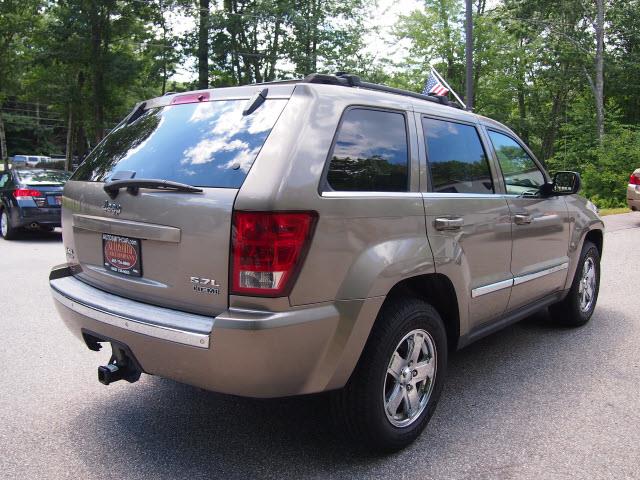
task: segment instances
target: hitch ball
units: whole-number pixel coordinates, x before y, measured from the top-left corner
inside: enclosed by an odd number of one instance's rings
[[[114,364],[108,364],[107,366],[98,366],[98,378],[99,382],[105,385],[108,385],[113,382],[123,379],[123,370]]]

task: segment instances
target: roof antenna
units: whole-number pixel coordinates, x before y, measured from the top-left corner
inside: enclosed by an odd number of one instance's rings
[[[126,119],[126,124],[128,125],[132,123],[136,120],[141,116],[142,116],[145,110],[146,106],[146,102],[142,102],[136,106],[132,112]]]

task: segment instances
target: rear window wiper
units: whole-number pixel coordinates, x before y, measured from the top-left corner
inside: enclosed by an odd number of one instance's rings
[[[170,190],[193,193],[200,193],[204,191],[200,188],[199,188],[186,184],[167,180],[153,179],[132,178],[130,179],[115,180],[105,183],[103,189],[111,198],[115,198],[118,194],[120,189],[125,188],[133,195],[137,195],[140,188],[144,188],[166,190]]]

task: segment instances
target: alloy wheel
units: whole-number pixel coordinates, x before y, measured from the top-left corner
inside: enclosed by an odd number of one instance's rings
[[[426,407],[432,392],[435,380],[437,359],[437,354],[434,341],[430,334],[421,329],[415,329],[408,333],[397,345],[389,362],[384,381],[383,397],[385,413],[390,423],[397,427],[405,427],[417,420]]]
[[[595,263],[592,257],[588,256],[585,260],[583,265],[582,274],[578,288],[579,304],[582,312],[588,312],[591,308],[595,300],[596,284],[596,268]]]
[[[4,210],[0,216],[0,230],[3,237],[6,237],[8,230],[8,218],[6,212],[4,212]]]

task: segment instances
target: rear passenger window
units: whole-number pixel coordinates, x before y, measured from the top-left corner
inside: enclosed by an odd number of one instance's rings
[[[483,148],[476,127],[447,121],[423,118],[423,127],[427,149],[427,158],[430,169],[433,191],[443,193],[475,193],[488,194],[495,193],[487,157]]]
[[[409,159],[405,116],[399,113],[361,108],[349,109],[345,114],[338,132],[327,176],[327,180],[332,189],[338,191],[362,191],[403,192],[408,190]]]

